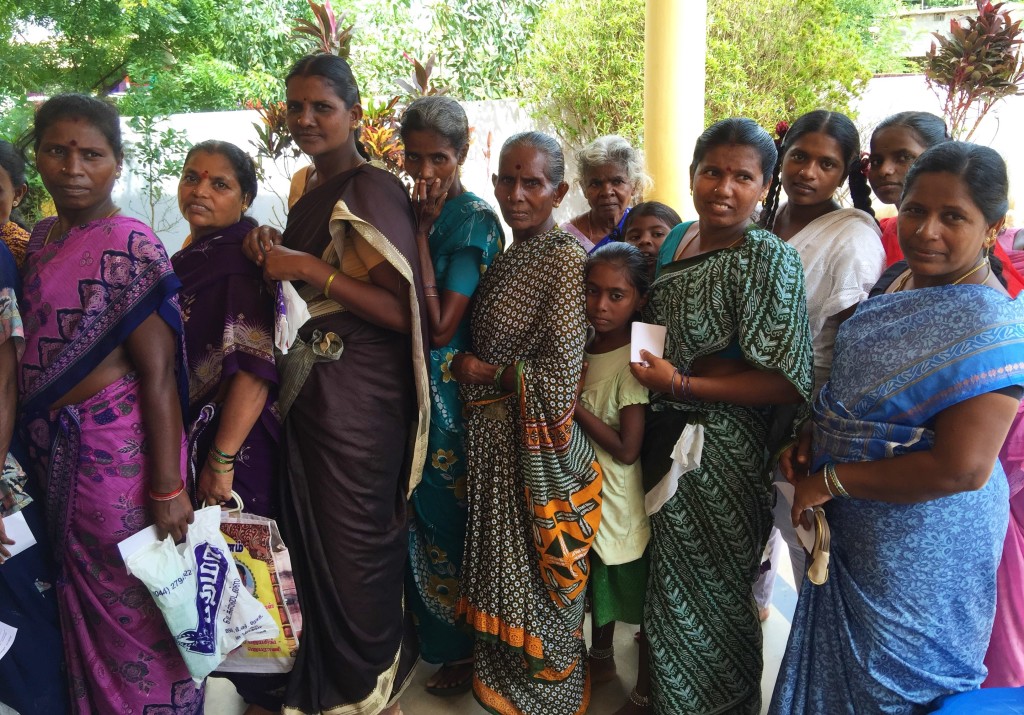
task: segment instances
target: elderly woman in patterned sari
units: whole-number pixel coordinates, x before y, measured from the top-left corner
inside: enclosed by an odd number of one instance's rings
[[[1007,210],[1007,168],[1000,155],[987,147],[948,141],[923,152],[907,174],[898,217],[898,240],[909,267],[889,280],[884,293],[868,299],[841,328],[836,338],[832,374],[814,405],[812,473],[794,474],[794,461],[782,460],[797,483],[792,517],[795,524],[805,508],[823,505],[831,531],[830,575],[824,585],[803,584],[772,707],[775,714],[881,712],[896,715],[930,711],[942,696],[977,689],[986,676],[984,662],[996,605],[996,572],[1008,527],[1008,483],[997,456],[1017,411],[1024,384],[1024,299],[1012,300],[991,269],[988,255]]]
[[[476,632],[474,695],[489,712],[506,714],[569,715],[586,711],[590,694],[582,631],[589,553],[601,515],[601,472],[586,436],[574,423],[573,414],[582,365],[586,325],[583,275],[587,256],[575,239],[557,227],[551,213],[566,194],[563,153],[554,138],[533,131],[511,137],[503,145],[494,181],[495,196],[515,241],[483,276],[472,314],[472,352],[459,353],[452,361],[452,373],[460,383],[467,408],[467,437],[469,522],[457,614]]]
[[[760,713],[762,636],[752,589],[772,522],[772,488],[768,447],[773,405],[806,405],[813,384],[812,357],[802,266],[796,250],[752,223],[752,216],[767,194],[778,153],[770,136],[751,119],[727,119],[710,126],[697,141],[690,169],[694,204],[699,220],[677,226],[662,245],[659,271],[644,318],[667,327],[664,360],[641,351],[644,363],[633,363],[634,375],[652,392],[642,456],[648,513],[652,513],[651,568],[643,628],[651,646],[652,708],[659,713]]]
[[[277,487],[280,423],[276,410],[277,372],[274,357],[275,296],[262,277],[260,269],[242,254],[242,242],[255,223],[243,215],[257,194],[256,166],[250,156],[231,143],[211,140],[194,145],[186,157],[178,187],[179,208],[191,231],[184,248],[172,257],[172,264],[182,283],[181,300],[189,376],[189,470],[195,481],[197,506],[230,502],[234,490],[242,499],[246,512],[273,518],[279,516]],[[286,675],[228,674],[248,706],[247,715],[280,711]]]
[[[34,137],[37,169],[56,206],[57,215],[37,223],[28,247],[21,304],[26,343],[20,371],[21,425],[35,471],[46,492],[46,516],[58,570],[57,591],[74,712],[203,712],[203,689],[197,689],[146,586],[126,572],[116,544],[153,523],[161,536],[184,537],[193,514],[183,479],[184,436],[182,418],[187,403],[177,279],[160,241],[144,223],[120,215],[110,196],[123,157],[118,115],[113,106],[83,95],[57,95],[42,105],[35,118]]]
[[[503,248],[504,239],[499,220],[487,203],[462,186],[460,172],[469,148],[469,123],[463,108],[454,99],[443,96],[417,98],[404,112],[401,129],[407,173],[416,180],[412,196],[417,218],[417,239],[424,280],[426,316],[430,332],[431,416],[427,458],[421,482],[411,496],[410,563],[407,575],[407,595],[416,619],[422,657],[428,662],[444,664],[426,683],[427,692],[438,695],[457,695],[470,689],[472,681],[472,638],[455,626],[455,611],[466,526],[466,466],[463,406],[449,368],[453,355],[470,349],[469,307],[484,272]]]

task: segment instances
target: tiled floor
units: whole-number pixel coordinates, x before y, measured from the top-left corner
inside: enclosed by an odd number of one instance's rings
[[[763,624],[764,642],[764,671],[762,681],[763,711],[766,712],[788,636],[792,616],[796,601],[788,555],[784,552],[778,572],[770,618]],[[634,683],[636,675],[637,646],[633,638],[635,628],[621,623],[616,630],[615,644],[619,679],[595,689],[588,715],[610,715],[620,708]],[[481,715],[485,713],[469,693],[455,698],[441,698],[425,693],[423,683],[434,670],[434,666],[422,663],[401,700],[403,715]],[[209,679],[206,713],[210,715],[241,715],[244,708],[230,684],[223,679]]]

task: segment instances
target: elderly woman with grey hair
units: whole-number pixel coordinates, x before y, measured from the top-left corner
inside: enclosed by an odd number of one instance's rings
[[[577,152],[576,159],[578,168],[577,179],[590,207],[588,211],[561,225],[562,229],[574,236],[588,253],[609,242],[623,240],[625,219],[634,201],[651,182],[645,173],[642,151],[632,147],[626,139],[617,135],[606,135],[594,140]]]
[[[496,257],[482,278],[473,302],[471,320],[472,351],[455,354],[450,371],[459,383],[465,406],[469,516],[457,613],[475,634],[474,694],[489,712],[561,715],[586,711],[589,692],[583,635],[584,597],[589,571],[587,558],[601,515],[601,473],[588,439],[573,421],[576,395],[582,370],[586,326],[584,284],[585,254],[574,238],[558,228],[551,214],[566,192],[563,154],[553,137],[531,132],[513,136],[502,146],[497,173],[492,178],[497,202],[515,240],[508,250]]]

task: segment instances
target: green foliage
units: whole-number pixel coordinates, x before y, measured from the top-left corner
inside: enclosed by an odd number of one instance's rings
[[[1007,97],[1024,93],[1024,60],[1021,50],[1024,39],[1021,30],[1021,21],[1014,22],[1007,11],[1002,10],[1003,4],[979,3],[977,16],[951,20],[949,34],[933,33],[936,40],[927,54],[925,72],[929,85],[944,102],[944,111],[953,137],[969,141],[983,118],[997,102]]]
[[[642,134],[643,112],[644,17],[645,0],[553,0],[542,13],[529,44],[524,69],[524,96],[539,119],[554,126],[563,139],[572,144],[580,144],[603,134],[617,133],[636,143]]]
[[[838,0],[767,0],[758,4],[709,4],[708,28],[707,93],[705,111],[705,123],[729,116],[750,116],[766,127],[774,127],[777,121],[791,118],[821,107],[849,113],[851,100],[861,92],[871,74],[864,60],[864,43],[859,33],[846,25]]]
[[[142,178],[142,194],[146,201],[148,210],[147,222],[157,232],[168,230],[180,220],[176,209],[159,209],[158,205],[165,194],[164,182],[177,178],[190,145],[185,132],[169,127],[163,128],[166,119],[150,115],[132,117],[127,124],[139,135],[139,139],[126,145],[126,158],[133,166],[133,173]]]
[[[255,2],[246,0],[35,0],[29,3],[0,3],[0,30],[7,29],[8,49],[0,58],[0,94],[13,97],[28,93],[51,94],[67,90],[104,94],[126,77],[143,85],[135,94],[152,91],[152,105],[171,111],[194,111],[237,108],[241,98],[279,90],[279,76],[295,58],[295,47],[288,39],[287,17],[306,8],[305,1]]]
[[[518,95],[521,64],[525,48],[545,0],[426,0],[416,3],[405,0],[334,0],[334,11],[339,17],[343,14],[355,22],[350,60],[364,94],[381,97],[390,96],[395,92],[395,77],[405,77],[409,71],[409,57],[436,57],[437,85],[447,87],[452,95],[464,99],[494,99]]]
[[[860,38],[863,51],[862,58],[869,69],[875,74],[904,73],[916,70],[903,54],[908,47],[907,34],[909,22],[898,17],[897,13],[906,8],[901,0],[837,0],[836,4],[842,17],[841,33],[854,33]]]
[[[32,161],[32,149],[29,137],[35,110],[34,103],[23,97],[6,102],[0,114],[0,138],[22,148],[26,155],[26,180],[29,187],[29,193],[19,206],[18,213],[28,226],[32,226],[41,219],[54,213],[52,202]]]
[[[729,116],[750,116],[766,126],[819,107],[849,112],[850,100],[860,92],[871,73],[864,59],[866,40],[876,16],[866,13],[857,20],[843,12],[853,1],[835,0],[764,0],[760,3],[709,3],[705,124]],[[551,123],[564,140],[576,145],[613,131],[637,142],[642,138],[645,0],[554,0],[545,10],[537,25],[526,66],[525,97],[538,118]],[[884,7],[881,2],[865,0],[859,4],[873,10]]]
[[[434,39],[433,50],[437,55],[440,79],[455,95],[467,100],[517,96],[524,50],[535,28],[544,0],[522,0],[496,3],[491,0],[434,0],[430,6],[434,14],[430,35]]]

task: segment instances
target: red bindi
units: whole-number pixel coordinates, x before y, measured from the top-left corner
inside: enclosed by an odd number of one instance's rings
[[[205,170],[201,172],[201,178],[205,179],[209,177],[209,175],[208,171],[205,171]]]
[[[78,145],[77,141],[72,139],[70,142],[70,146],[75,147]]]
[[[521,170],[521,168],[522,168],[520,164],[517,164],[515,167],[516,170]]]

